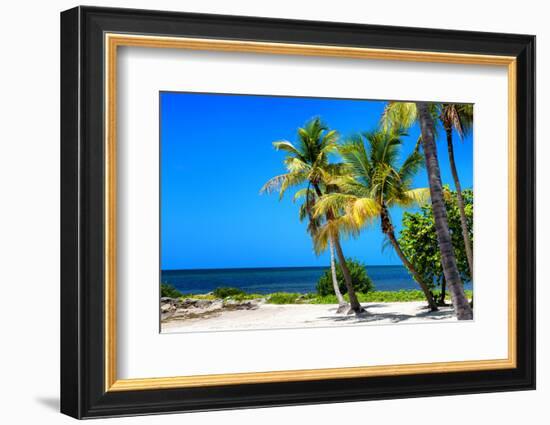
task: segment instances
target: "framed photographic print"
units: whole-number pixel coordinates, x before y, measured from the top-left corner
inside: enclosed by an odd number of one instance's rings
[[[534,36],[120,9],[78,7],[61,13],[61,159],[62,165],[61,412],[81,418],[532,389],[535,385],[535,269]]]

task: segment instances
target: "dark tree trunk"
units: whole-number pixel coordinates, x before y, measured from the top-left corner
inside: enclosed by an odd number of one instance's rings
[[[473,318],[473,313],[464,292],[457,265],[448,225],[447,215],[443,198],[443,190],[434,136],[434,122],[429,110],[428,104],[420,101],[417,106],[422,136],[422,143],[426,161],[426,166],[430,188],[432,207],[441,256],[442,265],[445,278],[451,294],[452,301],[458,320],[469,320]]]
[[[395,236],[393,224],[391,222],[386,206],[382,206],[381,215],[382,232],[386,234],[392,246],[402,262],[412,275],[421,288],[425,296],[431,311],[437,311],[438,309],[436,301],[435,301],[432,293],[422,278],[407,258],[401,249],[399,244]]]
[[[470,277],[473,282],[473,256],[471,240],[470,240],[465,211],[464,201],[462,195],[461,187],[454,157],[454,149],[452,137],[452,128],[447,126],[446,125],[445,132],[446,130],[448,152],[451,171],[457,193],[457,199],[459,208],[462,234],[470,273]]]
[[[353,286],[350,272],[346,264],[345,257],[342,250],[340,242],[338,238],[334,237],[333,241],[336,253],[338,257],[340,267],[341,267],[349,297],[351,310],[357,314],[365,311],[361,306],[358,300],[355,292]]]
[[[446,290],[446,282],[444,277],[443,277],[441,285],[441,292],[439,301],[439,305],[443,306],[447,304],[445,304]]]

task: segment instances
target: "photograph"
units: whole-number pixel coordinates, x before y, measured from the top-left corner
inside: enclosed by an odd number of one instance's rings
[[[163,91],[159,93],[160,181],[160,333],[255,330],[376,325],[424,324],[474,319],[473,246],[474,213],[473,138],[475,104],[428,101],[353,99],[248,94]]]
[[[60,133],[59,166],[55,168],[61,196],[37,190],[36,165],[22,167],[30,188],[15,191],[34,206],[16,210],[34,215],[47,195],[60,211],[60,260],[47,260],[60,274],[60,292],[40,284],[45,296],[31,298],[59,312],[54,335],[36,334],[59,344],[46,362],[62,414],[79,419],[210,411],[217,423],[223,410],[283,407],[328,412],[330,403],[370,402],[369,417],[391,423],[425,420],[426,405],[432,416],[443,417],[456,406],[432,402],[431,396],[448,396],[472,404],[460,395],[480,394],[495,407],[514,394],[536,388],[537,321],[536,296],[536,62],[536,38],[512,10],[495,24],[493,7],[433,20],[424,9],[388,15],[387,11],[342,15],[341,4],[324,16],[294,2],[284,15],[255,16],[253,10],[164,10],[79,6],[64,10],[51,33],[56,50],[34,49],[18,72],[60,54],[55,84],[38,84],[48,92],[60,86],[60,118],[36,116]],[[39,147],[25,151],[25,161],[55,165],[42,154],[44,137],[37,137]],[[31,354],[41,344],[20,330],[37,328],[31,322],[10,328],[33,343],[22,350]],[[389,418],[387,407],[412,398],[418,411],[390,409],[401,417]],[[15,287],[30,260],[27,247],[23,246],[24,260],[7,287]],[[21,71],[11,86],[18,88],[36,81]],[[35,217],[24,222],[47,231],[56,228]],[[13,111],[27,111],[28,98],[13,91],[22,106]],[[21,317],[21,302],[15,302],[12,317]],[[51,104],[52,94],[35,97]],[[26,401],[14,410],[28,412]]]

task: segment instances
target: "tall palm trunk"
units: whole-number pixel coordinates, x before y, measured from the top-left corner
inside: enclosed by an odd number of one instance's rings
[[[445,128],[447,140],[447,144],[450,166],[457,194],[457,199],[459,208],[461,225],[462,232],[471,280],[473,280],[473,256],[471,240],[470,240],[465,211],[464,202],[462,195],[461,187],[457,170],[454,157],[454,150],[452,136],[452,127],[446,125]]]
[[[417,102],[417,108],[421,129],[422,139],[422,143],[426,161],[426,166],[430,188],[431,199],[436,231],[439,243],[442,265],[447,285],[451,294],[452,301],[458,320],[468,320],[473,318],[473,313],[464,292],[457,265],[454,253],[449,230],[446,210],[443,198],[443,191],[436,147],[434,137],[434,122],[429,110],[428,104],[423,102]]]
[[[334,256],[334,248],[332,238],[329,238],[330,262],[333,287],[336,296],[338,301],[339,305],[337,312],[339,313],[344,311],[344,309],[348,306],[340,291],[336,273],[335,261]]]
[[[425,296],[431,311],[438,311],[437,304],[432,293],[422,278],[407,258],[403,252],[395,236],[394,228],[385,205],[383,205],[380,213],[382,228],[382,232],[386,234],[392,246],[402,262],[412,275],[421,288]]]
[[[351,275],[347,266],[344,254],[343,253],[339,239],[340,238],[334,237],[333,241],[336,253],[338,257],[340,267],[341,267],[345,282],[350,301],[350,306],[352,311],[358,314],[365,311],[360,304],[356,295],[355,291],[353,287]]]
[[[350,301],[351,310],[358,314],[365,311],[361,306],[358,300],[354,290],[350,272],[347,266],[338,236],[332,236],[328,239],[331,240],[334,246],[342,272]],[[322,197],[322,193],[318,184],[312,183],[318,197]],[[327,221],[331,221],[334,217],[331,212],[327,212],[326,217]]]

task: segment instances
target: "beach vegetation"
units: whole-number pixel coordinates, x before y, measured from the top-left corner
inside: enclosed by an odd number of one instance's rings
[[[246,292],[241,289],[233,287],[217,287],[213,292],[214,297],[217,298],[223,299],[229,297],[231,297],[244,296]]]
[[[373,291],[365,294],[361,293],[358,293],[359,301],[363,303],[371,303],[382,302],[386,303],[393,302],[412,302],[425,300],[425,296],[421,290],[398,290],[396,291]],[[313,304],[336,304],[336,299],[334,295],[330,295],[320,296],[318,295],[310,297],[308,303]],[[465,290],[466,296],[470,298],[473,296],[473,291],[469,290]],[[441,292],[435,289],[434,295],[439,298],[441,297]],[[446,299],[450,301],[450,294],[446,291]]]
[[[365,294],[374,290],[374,285],[371,278],[368,276],[365,264],[355,259],[348,258],[346,260],[346,264],[351,276],[353,288],[356,292]],[[329,267],[321,276],[316,286],[317,295],[322,296],[331,295],[335,295],[335,294],[332,282],[332,272]],[[339,288],[342,294],[346,294],[347,290],[343,274],[340,267],[336,267],[336,276]]]
[[[435,103],[417,102],[388,102],[382,115],[381,124],[382,128],[388,131],[402,128],[407,129],[418,123],[420,127],[420,134],[419,141],[424,153],[430,191],[432,208],[435,220],[435,226],[446,284],[452,294],[452,301],[455,312],[459,320],[468,320],[473,318],[473,313],[471,307],[466,298],[457,265],[456,257],[452,247],[451,238],[444,201],[444,195],[440,167],[437,154],[436,139],[436,123],[441,122],[444,127],[454,126],[458,131],[466,131],[466,123],[468,111],[463,114],[464,120],[460,129],[455,125],[458,114],[452,111],[445,105]],[[464,240],[468,238],[463,234]],[[452,156],[449,161],[454,161]],[[459,180],[455,178],[455,184]],[[460,190],[460,185],[456,188]],[[450,156],[453,152],[449,151]]]
[[[417,212],[405,212],[402,221],[403,227],[400,233],[399,242],[404,252],[411,260],[415,268],[429,285],[431,290],[438,289],[445,291],[446,287],[441,261],[441,256],[438,244],[433,211],[429,206],[425,205]],[[460,275],[463,282],[472,281],[467,254],[462,234],[461,215],[456,192],[446,188],[448,196],[444,197],[453,246]],[[462,191],[462,196],[469,234],[469,240],[473,241],[473,191],[469,189]],[[440,305],[445,302],[439,294],[437,300]]]
[[[359,314],[365,311],[361,303],[376,303],[426,301],[432,312],[450,300],[458,320],[472,319],[473,291],[465,289],[464,283],[472,281],[473,243],[473,190],[462,189],[454,158],[453,134],[462,139],[471,131],[473,120],[473,105],[402,102],[388,102],[375,130],[356,134],[344,139],[319,118],[311,119],[298,129],[295,142],[284,140],[273,142],[273,148],[284,153],[284,173],[271,178],[260,188],[260,193],[278,193],[280,200],[288,190],[294,190],[293,201],[299,203],[298,219],[306,223],[315,253],[319,255],[328,249],[330,256],[330,265],[319,278],[314,293],[280,292],[266,294],[250,293],[235,287],[219,287],[207,294],[183,294],[173,284],[161,283],[161,297],[224,300],[215,304],[234,306],[236,301],[257,300],[249,304],[338,304],[337,313],[347,312]],[[388,291],[377,291],[364,262],[346,257],[341,243],[348,237],[359,238],[371,225],[376,225],[384,238],[384,245],[392,248],[417,285],[419,289]],[[437,128],[444,130],[450,167],[455,190],[443,185],[436,144]],[[408,131],[414,128],[416,132],[420,133],[406,156],[401,156]],[[401,230],[396,229],[391,213],[396,208],[416,208],[403,213]],[[429,187],[412,187],[416,175],[425,168]]]
[[[340,219],[333,210],[327,209],[323,215],[313,216],[313,208],[319,198],[333,190],[330,182],[343,171],[342,164],[330,163],[330,154],[337,151],[338,133],[331,129],[318,118],[310,119],[303,127],[298,129],[297,144],[285,140],[273,142],[274,149],[287,153],[284,164],[288,172],[272,178],[260,189],[260,193],[270,193],[278,191],[280,200],[289,188],[301,188],[294,197],[305,197],[304,207],[300,209],[300,218],[309,217],[308,231],[316,241],[320,227],[324,221],[325,240],[333,245],[336,252],[349,296],[350,307],[357,315],[364,311],[358,300],[353,287],[350,273],[347,268],[343,251],[340,240]],[[328,242],[323,246],[316,242],[315,249],[318,254],[327,248]],[[336,294],[338,289],[334,281]]]
[[[342,145],[338,149],[348,172],[343,176],[336,177],[332,182],[340,190],[323,196],[315,206],[315,214],[324,214],[326,209],[340,209],[349,227],[359,233],[361,229],[378,221],[382,232],[400,259],[423,291],[428,304],[433,311],[437,311],[437,304],[427,284],[401,249],[390,214],[389,209],[394,206],[407,207],[425,204],[430,198],[429,188],[412,188],[412,179],[424,164],[424,159],[417,148],[399,164],[399,158],[405,132],[400,128],[389,131],[379,130],[355,135]]]
[[[458,320],[472,320],[473,312],[468,300],[465,295],[453,248],[446,210],[444,202],[444,194],[439,163],[437,157],[437,152],[435,140],[435,123],[428,104],[424,102],[417,103],[418,117],[421,129],[421,139],[427,166],[428,178],[430,188],[432,208],[435,226],[441,257],[441,261],[447,287],[451,293],[453,306]]]
[[[266,302],[269,304],[297,304],[306,303],[313,298],[312,294],[291,293],[283,292],[276,292],[278,293],[273,293],[266,296]]]
[[[168,283],[161,283],[161,297],[178,298],[182,297],[183,295],[176,287]]]
[[[229,300],[238,301],[263,300],[267,304],[287,305],[296,304],[338,304],[338,299],[334,293],[328,293],[324,295],[317,293],[278,292],[266,294],[250,293],[244,292],[230,296],[222,297],[214,295],[215,291],[204,294],[182,294],[178,292],[165,292],[166,296],[172,298],[203,300],[213,301],[221,299],[225,301]],[[368,292],[356,292],[359,302],[363,303],[384,302],[404,302],[421,301],[425,299],[423,292],[418,290],[377,291],[369,288]],[[465,290],[465,293],[468,298],[473,298],[473,291],[469,290]],[[441,298],[441,290],[435,289],[434,294],[438,299]],[[345,301],[350,301],[347,293],[343,295]],[[449,293],[446,291],[446,299],[449,300]],[[165,287],[174,287],[166,283]]]
[[[454,129],[463,141],[465,135],[471,131],[473,124],[473,104],[442,104],[440,107],[440,120],[445,130],[449,163],[456,191],[456,195],[461,228],[460,232],[463,238],[465,252],[469,270],[469,274],[472,275],[473,267],[473,250],[471,236],[471,224],[469,227],[465,203],[455,160],[453,140],[453,131]]]
[[[449,163],[454,185],[455,186],[461,226],[460,230],[464,243],[464,247],[470,275],[472,274],[473,266],[473,254],[472,241],[470,237],[471,233],[471,226],[469,226],[464,199],[454,153],[453,134],[455,132],[461,140],[472,131],[473,123],[473,104],[465,104],[445,103],[439,104],[435,103],[428,105],[429,112],[434,121],[437,121],[443,128],[446,138]],[[398,126],[405,128],[410,128],[414,123],[418,122],[419,117],[416,103],[404,102],[388,102],[383,113],[381,121],[381,126],[385,129],[389,129]]]
[[[238,294],[230,296],[227,298],[229,299],[237,301],[241,301],[254,300],[258,299],[265,298],[266,294],[250,293],[240,293],[242,294]]]

